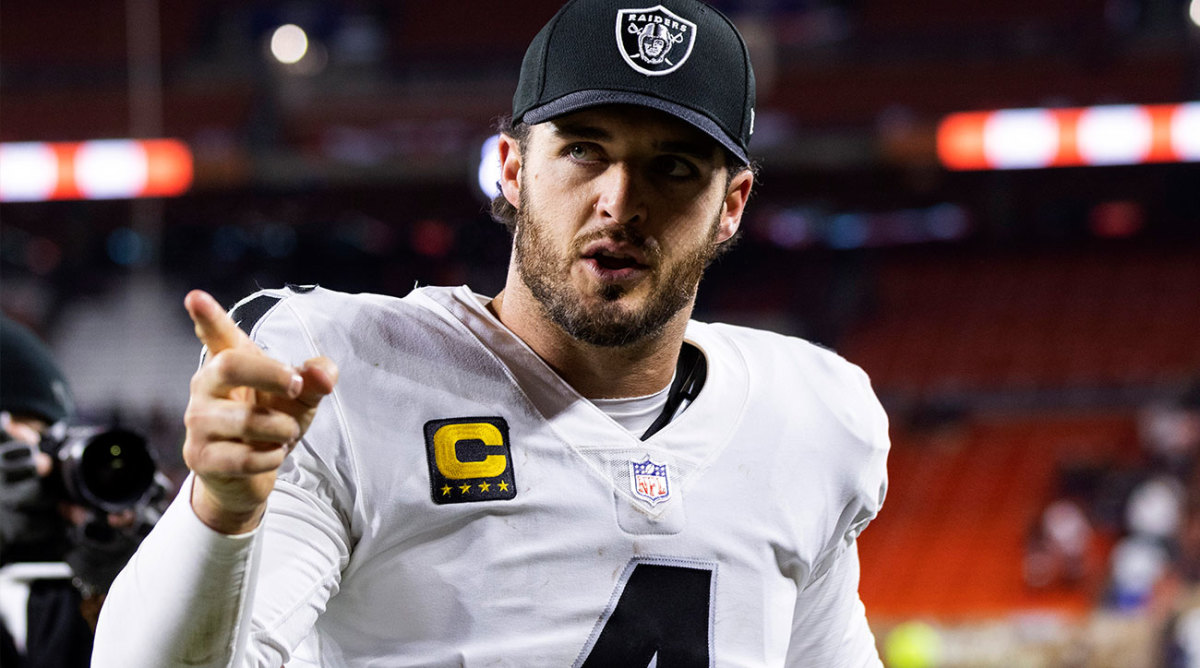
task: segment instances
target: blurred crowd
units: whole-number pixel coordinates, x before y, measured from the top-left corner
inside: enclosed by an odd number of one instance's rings
[[[1200,665],[1200,467],[1200,383],[1171,399],[1152,402],[1137,412],[1137,441],[1130,457],[1105,464],[1064,462],[1043,511],[1030,530],[1023,569],[1026,585],[1034,589],[1081,588],[1094,594],[1097,607],[1124,615],[1144,615],[1157,620],[1162,629],[1160,665],[1181,668]]]

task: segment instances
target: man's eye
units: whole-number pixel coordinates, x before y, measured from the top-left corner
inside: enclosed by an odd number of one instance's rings
[[[589,146],[581,144],[577,144],[569,146],[567,153],[569,157],[576,160],[585,161],[591,160],[595,158],[595,152]]]
[[[698,174],[698,169],[691,163],[684,159],[673,156],[662,156],[655,160],[655,170],[660,174],[674,178],[687,178],[692,177]]]

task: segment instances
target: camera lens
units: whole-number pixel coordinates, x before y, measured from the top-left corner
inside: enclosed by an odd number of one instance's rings
[[[77,442],[68,458],[70,462],[68,487],[92,504],[108,512],[116,512],[134,505],[142,499],[153,484],[155,464],[142,437],[131,431],[120,429],[110,429],[93,433]]]

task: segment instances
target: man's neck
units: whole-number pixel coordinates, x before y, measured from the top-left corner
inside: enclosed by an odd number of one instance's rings
[[[572,337],[545,316],[538,302],[523,286],[514,286],[510,282],[508,287],[496,296],[488,308],[569,384],[585,398],[614,398],[644,396],[661,390],[669,384],[674,373],[691,309],[681,310],[666,326],[661,333],[629,346],[611,347],[588,344]]]

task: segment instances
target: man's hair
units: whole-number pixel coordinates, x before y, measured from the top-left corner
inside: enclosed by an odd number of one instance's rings
[[[494,220],[503,224],[511,235],[515,235],[517,220],[517,209],[506,198],[501,191],[491,201],[490,213]],[[523,122],[514,123],[511,116],[504,116],[495,123],[497,131],[516,140],[519,152],[524,155],[530,132],[530,126]],[[727,169],[725,186],[727,190],[734,177],[747,169],[757,176],[759,163],[744,164],[726,148],[721,148]],[[738,232],[722,244],[722,252],[732,248],[742,235],[739,227]]]
[[[505,225],[510,235],[515,235],[517,219],[517,209],[507,199],[498,186],[496,196],[492,199],[490,212],[493,219]],[[524,154],[530,131],[530,126],[524,122],[514,123],[511,116],[505,116],[497,121],[496,128],[499,132],[516,140],[520,153]]]

